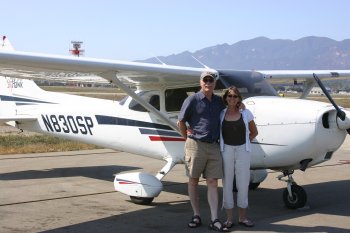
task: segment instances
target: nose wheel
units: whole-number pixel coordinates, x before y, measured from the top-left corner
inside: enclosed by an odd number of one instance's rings
[[[295,171],[283,171],[283,175],[278,176],[278,179],[287,182],[287,188],[284,190],[283,195],[283,200],[286,207],[290,209],[295,209],[304,207],[306,203],[307,199],[307,195],[304,189],[300,186],[296,184],[292,176],[293,172]],[[287,177],[287,180],[282,178]]]
[[[154,198],[150,198],[140,197],[130,196],[130,199],[133,203],[141,205],[150,205],[152,202]]]

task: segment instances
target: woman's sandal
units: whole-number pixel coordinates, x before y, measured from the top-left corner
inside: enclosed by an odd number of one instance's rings
[[[234,225],[234,223],[230,221],[226,221],[223,223],[224,227],[225,227],[229,229],[233,227]]]
[[[220,222],[219,219],[214,219],[216,220],[212,221],[211,222],[209,225],[209,229],[212,230],[220,232],[229,232],[229,229]],[[219,227],[216,225],[214,224],[219,223],[220,225],[220,227]]]
[[[247,227],[253,227],[254,225],[254,223],[250,220],[246,218],[247,219],[242,220],[244,221],[239,221],[239,224],[244,226]]]
[[[196,215],[194,215],[191,220],[192,221],[188,223],[188,227],[191,228],[196,228],[200,226],[201,226],[202,223],[201,220],[200,216]]]

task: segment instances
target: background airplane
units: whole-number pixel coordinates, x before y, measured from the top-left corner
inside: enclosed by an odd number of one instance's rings
[[[13,51],[14,49],[11,43],[7,38],[6,36],[2,36],[2,39],[0,49],[1,50]]]
[[[266,79],[299,79],[306,80],[306,87],[302,96],[306,97],[315,83],[323,84],[317,78],[350,78],[350,70],[251,71],[221,70],[175,66],[90,58],[60,56],[21,52],[9,50],[0,50],[0,73],[4,76],[0,77],[0,122],[8,123],[22,129],[98,145],[103,147],[125,151],[166,161],[164,167],[154,176],[147,173],[129,173],[115,175],[114,185],[116,190],[130,196],[135,203],[148,204],[163,190],[161,180],[176,164],[183,163],[184,143],[175,123],[182,103],[185,98],[199,89],[199,76],[205,70],[209,70],[219,76],[217,87],[218,92],[231,85],[237,86],[245,98],[244,103],[254,114],[259,134],[253,143],[251,171],[251,187],[256,188],[267,176],[266,168],[281,171],[281,180],[286,176],[287,187],[282,195],[287,208],[298,208],[305,205],[307,196],[303,188],[297,185],[292,176],[294,170],[299,169],[303,171],[310,167],[331,159],[333,154],[342,144],[350,127],[349,112],[335,105],[302,99],[291,99],[278,97],[272,86],[268,83]],[[12,77],[43,79],[64,79],[64,76],[54,77],[56,72],[87,73],[86,79],[91,77],[94,82],[106,81],[113,82],[129,96],[119,102],[44,91],[32,81]]]

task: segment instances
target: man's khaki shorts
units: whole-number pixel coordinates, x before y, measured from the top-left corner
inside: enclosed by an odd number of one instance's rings
[[[203,178],[214,178],[221,179],[223,176],[222,157],[220,153],[219,143],[208,143],[199,141],[189,138],[187,138],[185,145],[185,161],[186,175],[191,178],[200,178],[203,173]]]

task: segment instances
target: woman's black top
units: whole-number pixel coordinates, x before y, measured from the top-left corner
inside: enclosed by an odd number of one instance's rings
[[[223,120],[222,129],[222,133],[223,139],[225,144],[230,145],[236,146],[245,144],[246,142],[246,130],[242,115],[241,115],[240,119],[236,121],[229,121]]]

